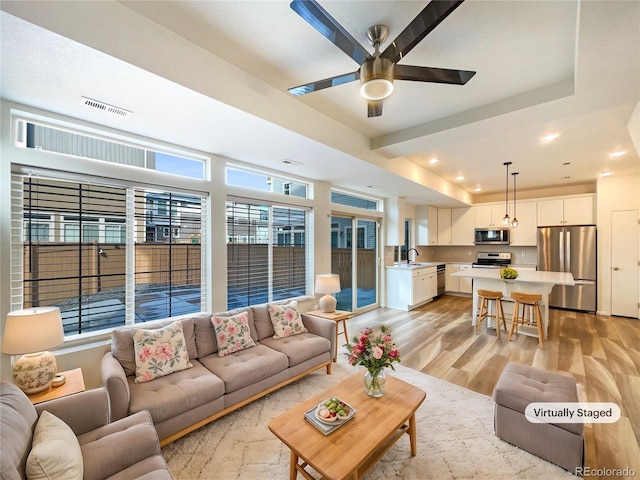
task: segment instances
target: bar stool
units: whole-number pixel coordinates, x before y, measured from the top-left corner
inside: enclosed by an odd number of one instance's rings
[[[515,302],[512,320],[509,332],[508,340],[511,340],[512,335],[517,332],[518,325],[536,326],[538,331],[539,344],[539,348],[543,349],[543,340],[542,317],[540,306],[542,299],[542,295],[529,293],[517,292],[512,292],[511,297]],[[527,318],[527,311],[532,309],[536,318]],[[530,317],[532,316],[530,312]]]
[[[507,329],[502,302],[503,293],[499,291],[494,291],[479,289],[477,292],[479,300],[481,299],[480,309],[478,315],[478,319],[475,326],[476,333],[479,325],[485,318],[495,318],[496,322],[496,328],[497,338],[500,339],[500,319],[501,319],[506,333]],[[489,314],[489,302],[495,301],[495,306],[494,315]]]

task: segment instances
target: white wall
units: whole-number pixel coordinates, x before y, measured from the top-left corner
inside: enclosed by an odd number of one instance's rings
[[[597,207],[597,216],[598,240],[597,244],[598,252],[598,314],[609,315],[611,311],[611,237],[616,233],[611,231],[611,215],[613,211],[632,210],[640,211],[640,175],[634,175],[604,177],[598,180]],[[638,266],[638,274],[640,279],[640,266]]]
[[[211,201],[210,220],[206,237],[210,240],[210,289],[208,293],[212,312],[226,310],[226,248],[215,248],[226,243],[226,195],[273,200],[273,194],[239,187],[227,186],[225,180],[225,169],[229,159],[200,152],[194,153],[211,157],[211,181],[202,181],[201,190],[209,193]],[[41,114],[60,122],[107,130],[81,121],[60,116],[2,100],[0,107],[0,205],[11,205],[11,163],[43,168],[57,168],[87,175],[96,174],[96,162],[66,157],[44,152],[35,153],[13,145],[11,139],[11,110],[16,109],[36,115]],[[313,199],[290,199],[298,204],[313,208],[313,247],[311,262],[315,273],[331,273],[331,243],[330,230],[332,210],[330,199],[331,185],[321,182],[313,182]],[[109,334],[104,334],[90,340],[67,342],[64,348],[55,350],[59,371],[82,367],[85,383],[89,389],[102,385],[99,367],[101,358],[110,346]],[[7,313],[20,307],[11,305],[10,273],[11,217],[10,209],[3,207],[0,211],[0,342]],[[133,182],[153,182],[154,171],[122,171],[122,165],[104,163],[98,166],[102,175],[116,178],[124,175]],[[5,380],[11,377],[12,356],[1,354],[0,359],[0,379]],[[316,295],[300,302],[300,308],[304,311],[313,309],[317,303]],[[157,144],[161,142],[124,133],[125,137],[133,138],[145,143]],[[348,207],[341,207],[346,213],[361,214],[361,210]]]

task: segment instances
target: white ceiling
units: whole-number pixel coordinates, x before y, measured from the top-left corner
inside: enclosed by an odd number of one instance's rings
[[[1,98],[144,136],[313,179],[380,196],[404,195],[412,202],[454,206],[474,201],[473,187],[480,185],[485,193],[504,192],[505,161],[512,161],[521,191],[593,183],[602,170],[621,175],[640,172],[640,162],[626,125],[640,98],[640,1],[467,0],[401,61],[406,64],[473,70],[478,73],[463,87],[396,80],[394,94],[385,101],[382,117],[368,119],[357,81],[296,98],[287,93],[289,87],[357,70],[359,66],[291,10],[287,1],[160,1],[106,2],[1,2]],[[382,23],[390,27],[389,43],[424,7],[427,1],[344,1],[320,0],[320,4],[366,48],[367,27]],[[81,95],[134,111],[130,119],[113,118],[80,105]],[[548,145],[539,137],[554,131],[561,135]],[[282,164],[284,158],[303,163],[299,168]],[[612,160],[610,152],[625,150],[626,155]],[[441,161],[435,167],[426,162],[435,156]]]

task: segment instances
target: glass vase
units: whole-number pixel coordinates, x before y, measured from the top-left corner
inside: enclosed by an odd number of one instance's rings
[[[384,371],[381,370],[372,372],[367,370],[364,376],[364,385],[366,393],[370,396],[376,398],[383,396],[384,392],[385,382],[385,376]]]

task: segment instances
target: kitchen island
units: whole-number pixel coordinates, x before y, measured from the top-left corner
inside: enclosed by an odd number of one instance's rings
[[[543,330],[545,338],[547,338],[549,317],[548,306],[548,298],[554,285],[575,286],[573,275],[567,272],[556,272],[540,271],[524,269],[518,270],[519,275],[517,279],[507,282],[503,281],[500,277],[500,270],[487,268],[472,268],[454,273],[450,276],[473,278],[472,325],[475,326],[477,317],[478,305],[478,297],[477,290],[483,289],[503,292],[503,304],[505,308],[505,316],[510,317],[513,310],[513,302],[510,297],[511,292],[537,293],[542,295],[541,310],[543,318]],[[535,328],[521,327],[518,332],[537,337],[537,332]],[[490,318],[488,320],[487,327],[491,326]],[[507,318],[508,326],[510,325],[509,318]]]
[[[408,311],[432,300],[438,295],[438,267],[444,268],[444,262],[412,262],[410,263],[403,262],[392,265],[386,265],[387,307],[396,308]],[[442,280],[444,281],[444,272]]]

